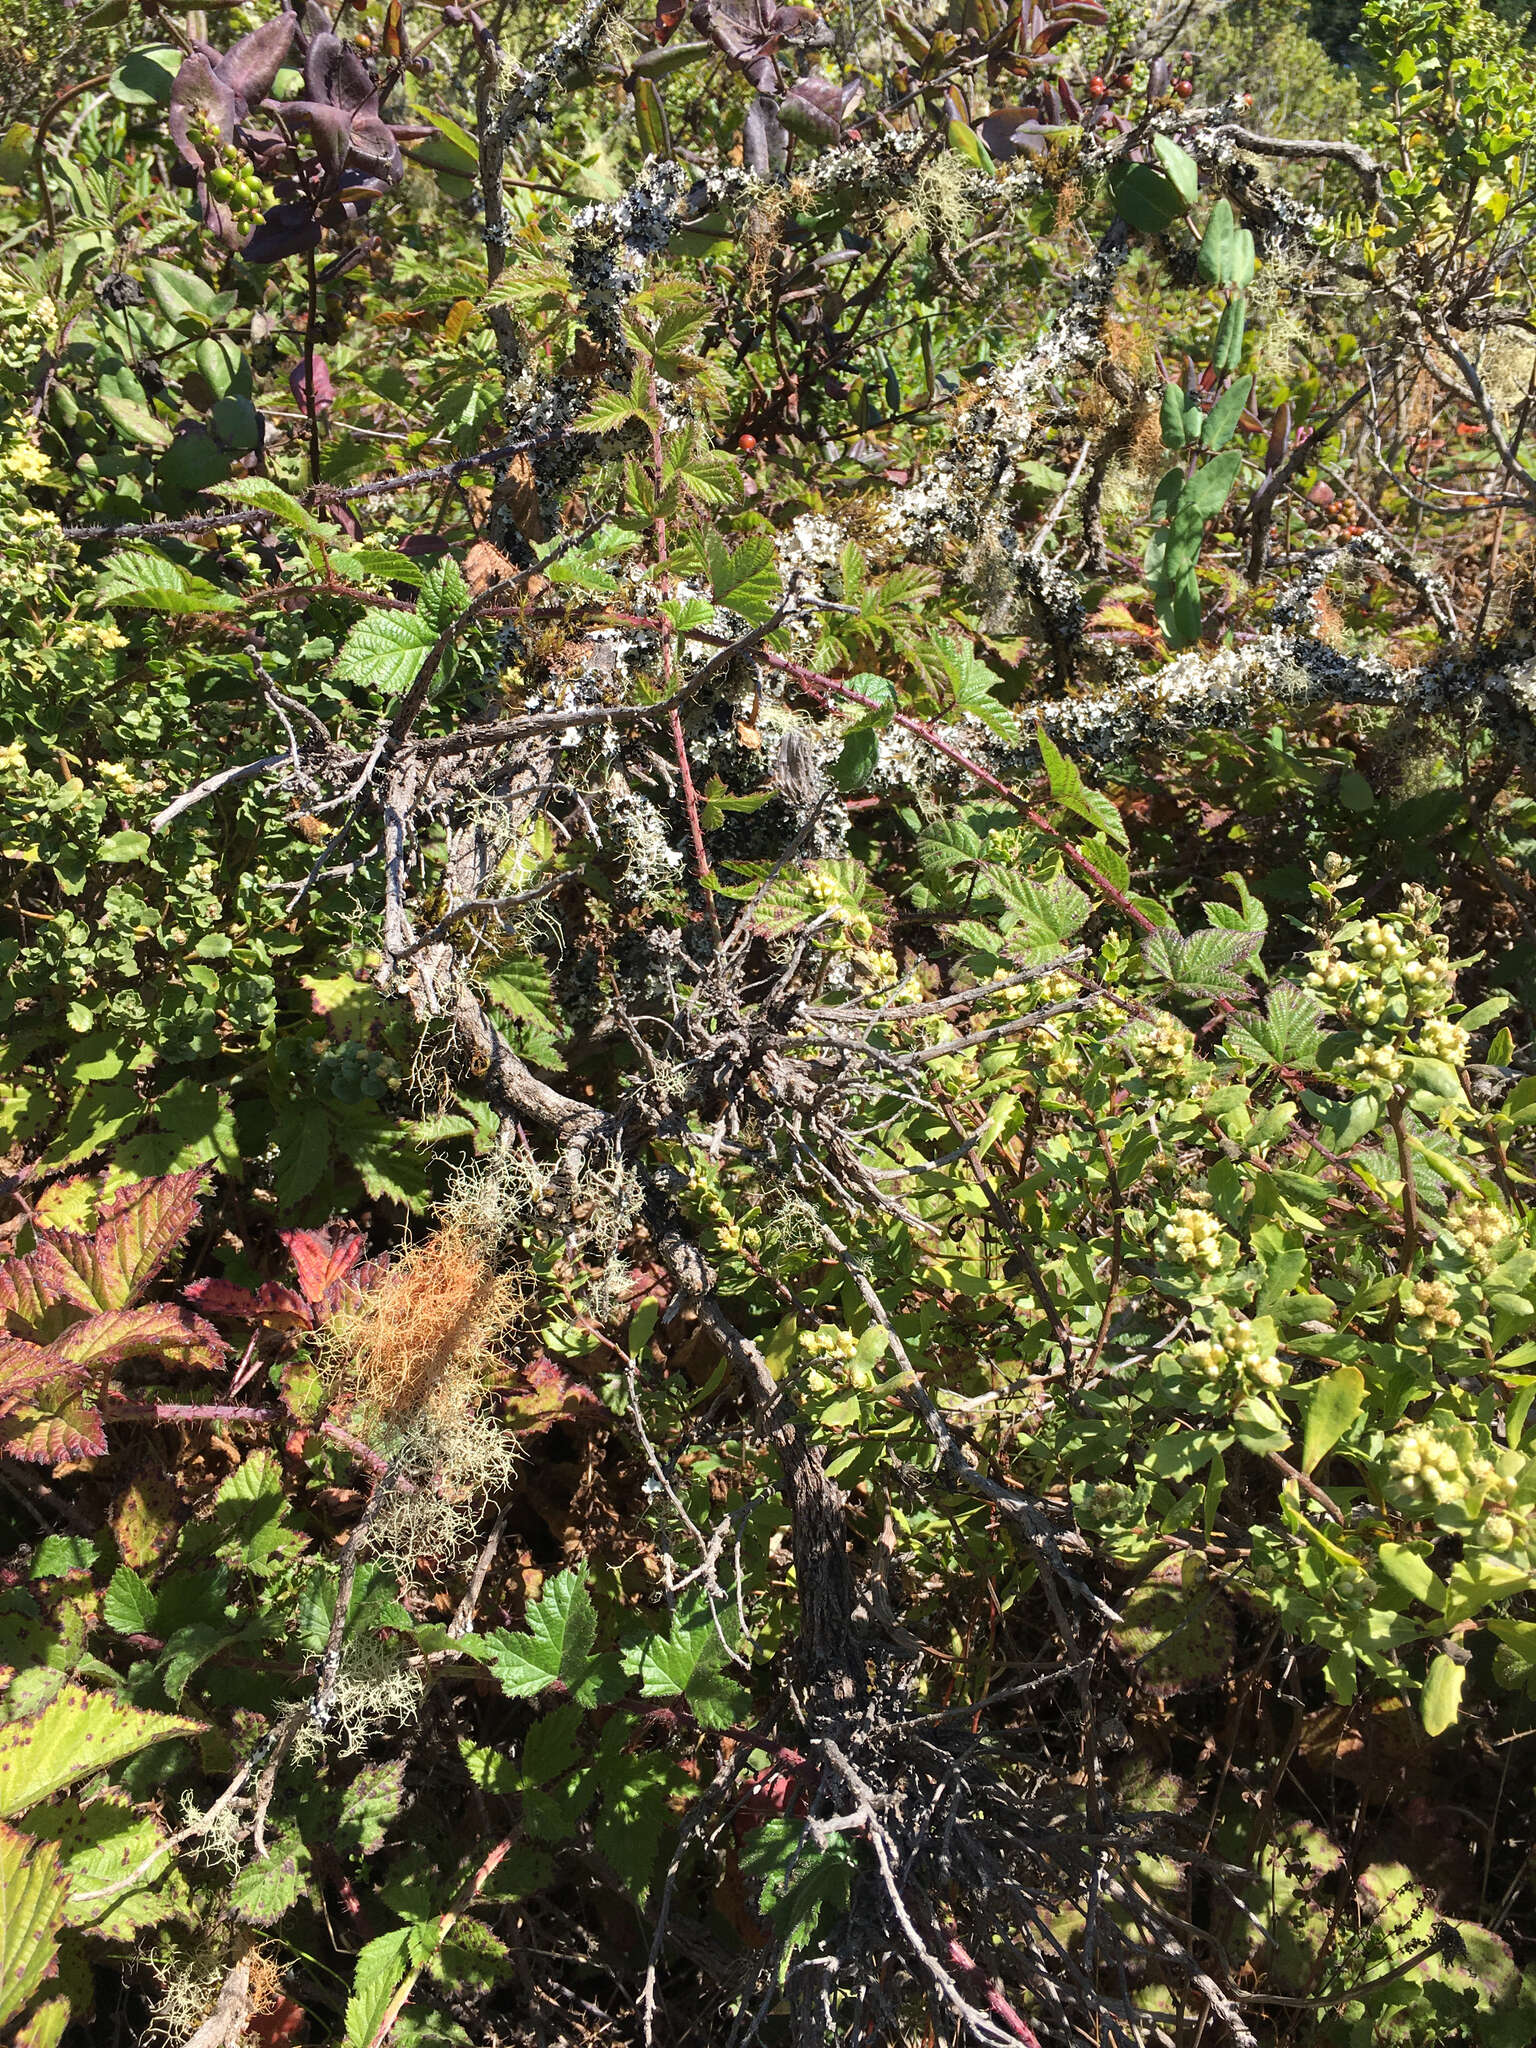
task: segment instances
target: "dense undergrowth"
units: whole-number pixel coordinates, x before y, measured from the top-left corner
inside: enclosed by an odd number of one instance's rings
[[[1536,677],[1531,218],[1536,86],[1521,24],[1463,0],[1153,10],[1114,0],[801,9],[761,0],[550,10],[387,0],[198,9],[8,1],[0,12],[0,955],[6,968],[0,1074],[0,2025],[16,2043],[927,2043],[1522,2048],[1536,2037],[1530,1781],[1536,1718],[1536,1168]]]

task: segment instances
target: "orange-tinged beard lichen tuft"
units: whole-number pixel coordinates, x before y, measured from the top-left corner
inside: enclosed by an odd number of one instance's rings
[[[497,1272],[483,1241],[464,1227],[450,1223],[400,1256],[356,1309],[333,1319],[327,1330],[327,1361],[338,1389],[364,1408],[397,1422],[456,1411],[475,1399],[521,1306],[521,1291],[513,1278]]]

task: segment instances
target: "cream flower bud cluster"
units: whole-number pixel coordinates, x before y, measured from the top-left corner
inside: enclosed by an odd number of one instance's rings
[[[1286,1371],[1275,1354],[1273,1341],[1264,1339],[1247,1318],[1235,1314],[1210,1339],[1191,1342],[1184,1349],[1184,1362],[1200,1376],[1214,1380],[1237,1379],[1245,1388],[1273,1390],[1285,1383]]]
[[[1418,1050],[1426,1057],[1442,1060],[1459,1067],[1465,1060],[1470,1040],[1470,1034],[1459,1025],[1444,1019],[1431,1018],[1421,1026],[1418,1037]]]
[[[859,1342],[849,1330],[838,1326],[824,1325],[800,1334],[799,1349],[808,1356],[840,1362],[850,1361],[856,1354]]]
[[[867,1391],[875,1385],[875,1373],[870,1365],[857,1363],[858,1339],[847,1329],[830,1325],[825,1325],[801,1334],[798,1347],[803,1354],[820,1362],[806,1372],[806,1382],[812,1393],[825,1394],[841,1384],[860,1392]]]
[[[854,956],[855,964],[864,978],[876,988],[888,988],[897,983],[900,971],[896,956],[887,949],[872,949],[858,951]]]
[[[1479,1540],[1484,1547],[1502,1553],[1513,1549],[1518,1541],[1529,1544],[1531,1533],[1530,1518],[1522,1514],[1514,1514],[1500,1509],[1483,1517],[1478,1532]]]
[[[1345,1064],[1363,1076],[1394,1082],[1400,1079],[1405,1070],[1405,1061],[1392,1044],[1368,1039],[1349,1055]]]
[[[1496,1204],[1459,1196],[1447,1213],[1445,1230],[1473,1265],[1485,1272],[1491,1267],[1493,1250],[1511,1233],[1511,1218]]]
[[[1417,1506],[1433,1508],[1461,1500],[1471,1488],[1485,1485],[1495,1474],[1490,1460],[1474,1455],[1465,1459],[1457,1447],[1431,1425],[1418,1423],[1402,1432],[1393,1447],[1389,1463],[1396,1486]]]
[[[1430,1342],[1460,1326],[1461,1318],[1453,1306],[1453,1291],[1445,1282],[1425,1277],[1410,1283],[1404,1305],[1405,1317],[1415,1325],[1421,1341]]]
[[[1177,1209],[1159,1234],[1159,1241],[1166,1256],[1174,1262],[1213,1271],[1221,1268],[1223,1252],[1223,1232],[1216,1218],[1203,1209],[1191,1206]]]

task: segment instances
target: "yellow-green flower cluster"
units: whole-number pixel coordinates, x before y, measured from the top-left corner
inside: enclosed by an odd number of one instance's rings
[[[1235,1383],[1244,1391],[1272,1391],[1286,1383],[1287,1371],[1276,1355],[1276,1335],[1273,1323],[1268,1317],[1251,1320],[1239,1314],[1224,1314],[1209,1337],[1187,1343],[1183,1351],[1184,1364],[1201,1378]]]
[[[1406,1070],[1406,1061],[1392,1043],[1367,1035],[1362,1044],[1349,1055],[1345,1064],[1365,1078],[1397,1082]]]
[[[1220,1223],[1206,1208],[1191,1205],[1178,1208],[1159,1233],[1159,1243],[1164,1255],[1170,1262],[1199,1270],[1216,1271],[1222,1266],[1225,1240]]]
[[[1442,939],[1424,924],[1398,917],[1372,918],[1344,927],[1337,942],[1309,955],[1308,985],[1348,1020],[1364,1027],[1381,1021],[1396,993],[1404,997],[1407,1013],[1423,1018],[1443,1012],[1452,995],[1455,976]]]
[[[1403,1292],[1402,1303],[1405,1319],[1414,1325],[1421,1342],[1430,1343],[1460,1327],[1461,1318],[1454,1306],[1454,1292],[1446,1283],[1432,1277],[1422,1277],[1406,1284]]]
[[[1483,1273],[1491,1269],[1495,1250],[1512,1232],[1510,1217],[1496,1203],[1459,1196],[1452,1204],[1446,1216],[1445,1230],[1473,1266]]]
[[[1418,1049],[1423,1056],[1443,1060],[1454,1066],[1460,1066],[1465,1060],[1469,1043],[1469,1033],[1458,1024],[1442,1018],[1432,1018],[1423,1024],[1418,1035]]]
[[[1427,1421],[1402,1427],[1388,1449],[1389,1486],[1408,1515],[1427,1518],[1448,1507],[1473,1516],[1486,1506],[1478,1537],[1490,1549],[1506,1551],[1518,1541],[1526,1517],[1502,1498],[1487,1499],[1489,1493],[1501,1494],[1500,1468],[1479,1446],[1472,1430],[1465,1426],[1443,1427]]]
[[[837,1325],[822,1325],[800,1334],[797,1345],[803,1357],[816,1361],[805,1373],[806,1386],[812,1393],[827,1394],[840,1384],[856,1391],[867,1391],[875,1384],[875,1374],[871,1365],[858,1363],[859,1339],[850,1331]]]

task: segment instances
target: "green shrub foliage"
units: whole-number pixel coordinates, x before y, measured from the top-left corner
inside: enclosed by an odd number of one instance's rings
[[[1219,18],[1114,0],[802,8],[761,0],[511,9],[379,0],[162,9],[0,8],[0,1006],[0,2025],[15,2042],[612,2043],[1518,2048],[1536,2039],[1529,1744],[1536,1729],[1536,1059],[1531,210],[1536,88],[1520,26],[1470,0],[1377,0],[1308,25],[1267,0]]]

